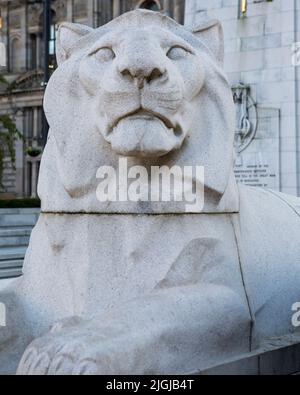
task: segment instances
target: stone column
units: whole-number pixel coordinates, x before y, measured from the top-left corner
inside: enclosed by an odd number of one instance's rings
[[[33,136],[34,144],[36,147],[36,143],[38,136],[38,132],[37,128],[38,122],[38,108],[36,107],[34,107],[33,112]]]
[[[181,11],[181,2],[177,0],[175,0],[174,3],[173,18],[179,23],[181,23],[182,18]]]
[[[68,0],[67,3],[67,21],[69,22],[73,22],[73,0]]]
[[[15,145],[16,153],[16,173],[15,178],[16,176],[15,187],[15,191],[18,197],[22,197],[24,191],[23,190],[23,179],[24,157],[24,144],[23,140],[17,140]],[[15,118],[15,122],[16,126],[20,132],[23,132],[23,124],[24,112],[20,110],[21,111],[18,111]]]
[[[7,53],[6,57],[7,57],[6,61],[7,65],[7,72],[9,72],[11,71],[10,48],[10,4],[8,1],[5,10],[3,10],[3,17],[5,17],[6,33],[6,47]]]
[[[171,16],[171,1],[169,0],[164,0],[163,7],[165,13],[169,16]]]
[[[37,68],[41,68],[42,66],[42,54],[41,47],[43,42],[42,41],[40,33],[39,32],[36,36],[36,58]]]
[[[96,27],[94,25],[94,11],[95,13],[94,6],[94,0],[87,0],[87,8],[88,22],[88,26],[92,27]]]
[[[115,18],[120,15],[120,0],[113,0],[113,18]]]
[[[37,161],[33,159],[32,161],[31,159],[31,166],[32,164],[31,173],[31,198],[36,198],[37,196]]]
[[[38,173],[37,175],[38,163],[39,162],[38,158],[31,158],[31,164],[32,168],[31,173],[31,197],[36,199],[37,195],[37,179]],[[34,107],[33,114],[33,147],[37,147],[38,145],[37,140],[38,142],[38,107]]]
[[[20,58],[19,62],[20,66],[20,68],[22,71],[26,70],[26,49],[27,39],[26,14],[26,8],[24,5],[20,10],[21,27],[20,31],[21,35],[21,40],[20,38],[21,44],[21,49],[19,53]]]
[[[4,27],[6,22],[5,8],[2,12],[2,22],[1,20],[2,25],[0,31],[0,67],[6,67],[7,65],[7,55],[6,40],[5,33],[3,27]]]
[[[4,27],[6,28],[6,12],[5,8],[4,8],[1,15],[2,17],[2,25],[0,31],[0,66],[6,68],[7,66],[7,53],[6,36],[5,32]]]

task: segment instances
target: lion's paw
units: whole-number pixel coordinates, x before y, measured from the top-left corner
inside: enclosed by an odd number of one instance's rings
[[[18,374],[25,375],[43,375],[47,374],[51,375],[68,374],[72,374],[75,361],[78,359],[83,352],[85,347],[83,339],[72,339],[72,337],[68,339],[60,335],[50,333],[50,334],[36,340],[30,345],[24,354],[20,363],[18,371]]]
[[[22,375],[77,375],[110,374],[118,368],[113,363],[112,358],[117,362],[120,349],[117,345],[117,336],[120,332],[120,328],[105,327],[75,318],[71,318],[56,324],[48,334],[32,342],[25,352],[20,362],[17,374]]]

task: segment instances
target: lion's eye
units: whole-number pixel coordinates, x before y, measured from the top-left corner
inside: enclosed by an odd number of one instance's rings
[[[179,60],[185,57],[188,53],[188,51],[183,48],[178,46],[174,46],[168,51],[167,56],[172,60]]]
[[[115,58],[115,54],[113,50],[111,48],[105,47],[107,48],[102,48],[98,50],[95,54],[96,59],[102,62],[107,62],[112,60]]]

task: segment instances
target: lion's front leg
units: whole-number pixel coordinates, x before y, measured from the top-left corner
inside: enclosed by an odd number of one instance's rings
[[[18,370],[18,374],[135,374],[180,374],[192,372],[209,367],[215,363],[249,351],[250,319],[248,308],[235,293],[224,287],[213,285],[202,285],[176,288],[156,292],[150,296],[133,301],[111,312],[106,316],[87,321],[70,320],[57,326],[51,333],[33,342],[24,355]]]

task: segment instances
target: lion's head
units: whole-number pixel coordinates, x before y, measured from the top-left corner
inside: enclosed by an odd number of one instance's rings
[[[50,127],[50,135],[43,159],[39,191],[43,201],[45,210],[62,211],[66,205],[80,211],[106,211],[112,208],[97,208],[92,196],[96,186],[95,174],[100,165],[116,165],[119,155],[129,157],[132,164],[158,165],[205,166],[205,186],[215,204],[219,205],[229,185],[234,185],[232,168],[233,160],[234,109],[230,88],[221,68],[223,52],[222,29],[217,21],[207,22],[192,31],[161,14],[143,10],[138,10],[126,14],[95,30],[81,25],[65,23],[60,26],[57,43],[58,68],[50,80],[45,97],[45,111]],[[222,210],[232,211],[227,198]],[[61,190],[55,198],[52,191],[57,189]],[[58,200],[69,201],[60,207]]]
[[[120,26],[97,39],[81,59],[78,76],[88,98],[92,100],[92,104],[90,108],[90,117],[94,119],[95,125],[106,141],[110,143],[113,150],[122,155],[152,157],[161,156],[180,148],[191,126],[191,115],[196,109],[196,98],[203,86],[205,77],[205,69],[201,58],[189,43],[171,31],[164,28],[154,28],[150,25],[138,23],[123,23],[121,19]]]

